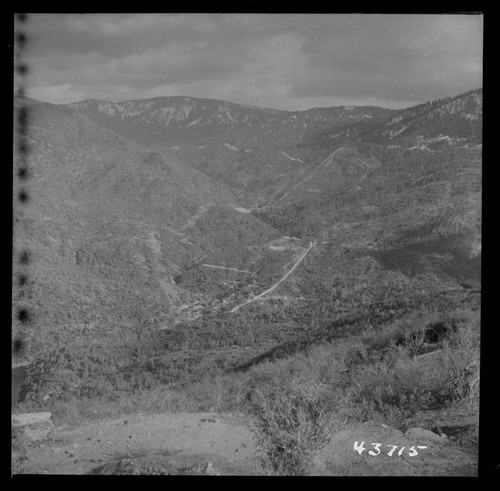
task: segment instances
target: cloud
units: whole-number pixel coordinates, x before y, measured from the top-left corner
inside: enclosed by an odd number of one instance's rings
[[[33,97],[55,102],[69,102],[78,98],[99,98],[121,100],[166,95],[185,95],[225,99],[237,102],[289,109],[303,109],[314,106],[373,102],[377,104],[395,107],[460,93],[480,86],[482,74],[482,17],[469,15],[434,15],[202,14],[36,14],[29,17],[27,47],[23,56],[30,67],[26,91]]]
[[[402,102],[442,97],[480,86],[482,70],[482,37],[479,18],[475,19],[470,16],[416,16],[377,16],[373,19],[364,18],[338,35],[311,39],[303,46],[308,54],[308,72],[298,75],[291,92],[293,97],[328,96],[375,97]]]
[[[99,53],[105,56],[116,58],[127,56],[133,53],[139,53],[152,48],[160,48],[173,41],[194,40],[202,38],[217,28],[209,17],[186,15],[145,14],[36,14],[31,16],[26,28],[30,55],[58,56],[62,53],[72,53],[76,54]]]

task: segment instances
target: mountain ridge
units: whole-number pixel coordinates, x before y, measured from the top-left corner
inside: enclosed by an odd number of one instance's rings
[[[315,110],[326,110],[338,108],[377,108],[395,112],[400,112],[426,104],[432,101],[445,101],[455,99],[468,94],[476,92],[482,92],[483,87],[478,87],[450,96],[440,97],[442,98],[432,99],[405,107],[396,109],[392,109],[384,106],[369,104],[345,104],[326,106],[313,106],[303,110],[281,109],[242,103],[221,99],[205,97],[179,95],[167,96],[157,96],[146,98],[135,98],[116,101],[112,101],[107,99],[93,98],[87,98],[72,102],[66,103],[50,103],[56,105],[74,105],[89,101],[96,102],[105,102],[115,104],[120,104],[163,100],[193,100],[222,103],[254,109],[288,113],[300,113]],[[37,101],[41,103],[46,101]],[[20,95],[15,94],[16,97]]]
[[[277,132],[293,130],[298,136],[307,131],[309,126],[337,124],[341,121],[378,120],[392,114],[391,110],[372,107],[355,108],[351,107],[315,108],[304,111],[288,111],[238,104],[220,100],[174,96],[126,101],[118,103],[93,99],[62,105],[80,113],[100,124],[139,143],[149,145],[171,145],[191,142],[226,132],[257,129],[262,131],[267,128],[270,132]]]
[[[428,143],[433,144],[442,140],[448,140],[452,144],[459,144],[463,141],[467,143],[480,143],[482,136],[482,87],[455,96],[429,101],[400,111],[379,124],[364,128],[354,125],[334,135],[327,131],[319,134],[313,139],[312,143],[320,144],[328,142],[333,144],[346,138],[367,143],[399,144],[405,146],[412,144],[423,147]]]
[[[374,107],[394,111],[398,111],[401,109],[391,109],[386,107],[366,104],[350,104],[326,106],[313,106],[309,108],[301,110],[285,109],[280,109],[264,106],[260,106],[253,104],[240,103],[227,100],[207,97],[200,97],[177,95],[172,96],[157,96],[146,98],[137,98],[114,101],[108,99],[92,98],[87,98],[72,102],[66,103],[51,103],[58,105],[78,105],[87,102],[103,102],[115,104],[138,103],[142,102],[166,100],[180,100],[189,101],[191,100],[203,102],[225,103],[231,105],[244,107],[252,109],[262,110],[275,112],[292,113],[297,113],[315,110],[326,110],[334,108],[372,108]]]

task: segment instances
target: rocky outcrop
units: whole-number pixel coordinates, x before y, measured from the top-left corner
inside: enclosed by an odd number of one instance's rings
[[[405,435],[408,439],[421,442],[421,441],[430,442],[441,443],[445,443],[446,435],[441,436],[438,434],[430,430],[422,428],[411,428],[406,431]]]
[[[419,427],[410,428],[404,433],[397,429],[368,422],[360,425],[355,424],[333,434],[330,443],[315,456],[315,469],[312,475],[351,476],[477,476],[477,454],[468,451],[453,443],[451,439],[437,434],[430,430]]]

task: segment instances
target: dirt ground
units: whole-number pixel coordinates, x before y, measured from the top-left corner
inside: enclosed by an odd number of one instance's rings
[[[58,427],[42,440],[30,444],[24,470],[27,474],[79,474],[148,473],[178,474],[241,475],[257,475],[263,473],[258,461],[258,452],[253,440],[250,418],[244,416],[209,413],[171,413],[154,415],[138,415],[105,421],[97,421],[73,427]],[[341,476],[383,476],[387,475],[410,476],[477,476],[477,453],[459,446],[449,439],[420,428],[410,430],[404,434],[400,431],[371,423],[349,426],[334,434],[329,444],[315,456],[312,475]]]
[[[42,441],[32,443],[28,451],[28,459],[25,465],[25,473],[64,474],[87,474],[110,462],[126,459],[149,459],[156,460],[161,457],[181,468],[198,463],[212,463],[213,473],[249,475],[255,474],[257,469],[251,433],[247,423],[242,417],[209,413],[172,413],[156,415],[138,415],[114,420],[93,422],[73,427],[57,428]]]

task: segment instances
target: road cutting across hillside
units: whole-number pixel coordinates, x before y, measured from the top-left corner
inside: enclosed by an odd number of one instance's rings
[[[316,167],[311,174],[291,188],[285,195],[278,199],[278,202],[282,200],[301,185],[306,182],[318,173],[320,170],[329,166],[335,157],[337,153],[344,149],[344,147],[341,147],[328,156],[323,162]]]
[[[310,241],[309,247],[301,255],[292,267],[279,281],[274,284],[268,289],[256,296],[233,308],[230,312],[233,313],[241,308],[246,305],[261,298],[274,290],[284,281],[288,278],[304,259],[310,251],[317,243]]]
[[[251,274],[251,271],[247,270],[243,270],[235,268],[229,267],[227,267],[216,265],[202,263],[201,266],[216,269],[220,269],[238,272],[244,273]]]
[[[199,209],[196,212],[187,222],[186,224],[179,229],[179,231],[181,231],[185,230],[194,226],[201,217],[205,215],[205,213],[209,210],[210,206],[208,206],[200,205]]]

